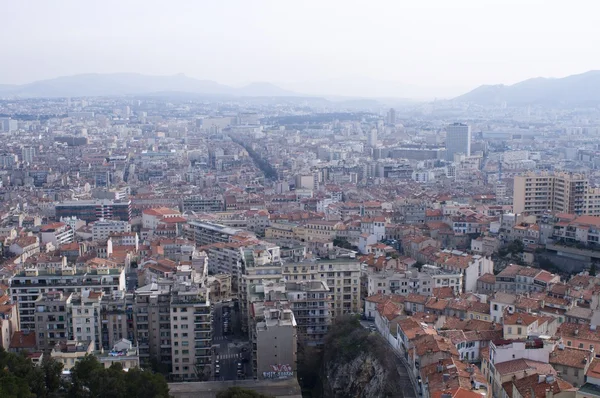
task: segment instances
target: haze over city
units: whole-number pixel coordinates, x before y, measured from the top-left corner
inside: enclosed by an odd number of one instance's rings
[[[563,1],[349,1],[309,1],[297,2],[263,1],[202,2],[186,1],[124,1],[83,2],[73,0],[5,2],[2,14],[9,15],[0,26],[4,62],[0,66],[0,84],[22,84],[44,79],[86,73],[113,73],[130,72],[154,75],[171,75],[183,73],[191,77],[237,86],[255,82],[269,82],[301,94],[324,95],[428,98],[457,96],[483,84],[510,84],[534,77],[562,77],[598,68],[600,55],[595,49],[600,27],[596,22],[597,4],[592,1],[577,1],[567,7]]]
[[[600,99],[599,6],[590,1],[352,1],[321,0],[141,1],[5,0],[0,25],[0,398],[342,398],[600,398]]]

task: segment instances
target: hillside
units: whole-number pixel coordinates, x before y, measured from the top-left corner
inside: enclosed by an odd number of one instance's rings
[[[21,85],[0,85],[0,96],[43,97],[65,97],[133,95],[175,92],[200,94],[218,96],[263,97],[298,96],[298,94],[283,89],[269,83],[252,83],[239,89],[207,80],[199,80],[180,74],[169,76],[152,76],[133,73],[116,73],[114,74],[85,74],[61,77],[53,79],[43,80]]]
[[[600,102],[600,71],[590,71],[582,74],[573,75],[562,78],[533,78],[511,85],[484,85],[453,99],[456,101],[473,103],[483,105],[493,105],[505,102],[509,105],[548,104],[595,105]]]
[[[374,398],[384,397],[405,398],[414,397],[414,391],[407,374],[402,374],[402,369],[387,343],[379,334],[371,332],[361,326],[357,319],[351,317],[336,320],[326,338],[323,351],[318,353],[312,348],[304,349],[299,356],[299,377],[304,383],[303,388],[306,392],[309,388],[313,397],[333,398],[338,397],[351,397]]]

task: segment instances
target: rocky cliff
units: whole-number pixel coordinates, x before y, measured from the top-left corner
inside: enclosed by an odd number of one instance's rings
[[[408,398],[414,396],[414,391],[409,379],[388,344],[379,334],[370,332],[362,327],[356,319],[348,318],[343,320],[338,320],[327,337],[322,359],[320,376],[321,388],[321,394],[324,398],[353,397],[381,397]]]

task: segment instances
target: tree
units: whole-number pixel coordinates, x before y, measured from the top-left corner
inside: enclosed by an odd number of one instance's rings
[[[305,344],[298,344],[297,361],[297,376],[302,389],[308,391],[313,392],[320,387],[320,372],[322,365],[322,350],[319,349],[313,346],[309,346]]]
[[[226,390],[217,393],[217,398],[272,398],[271,396],[265,395],[257,392],[253,390],[246,389],[239,387],[231,387]]]
[[[130,369],[125,375],[125,381],[127,388],[125,396],[127,397],[148,398],[169,398],[169,390],[168,385],[164,377],[160,374],[151,372],[152,371],[136,368],[134,369]]]

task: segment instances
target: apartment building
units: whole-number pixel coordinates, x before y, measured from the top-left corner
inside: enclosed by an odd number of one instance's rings
[[[210,311],[209,291],[206,287],[201,287],[187,280],[176,279],[171,293],[170,310],[171,324],[170,322],[172,367],[171,377],[175,380],[196,380],[201,376],[209,374],[211,370],[211,359],[212,331]],[[176,277],[180,277],[181,271]]]
[[[295,314],[290,308],[289,303],[285,302],[265,302],[259,310],[260,317],[256,323],[256,374],[259,379],[281,379],[294,377],[296,373],[297,351],[297,338]]]
[[[249,311],[252,300],[252,295],[251,286],[256,285],[266,284],[270,282],[279,282],[282,278],[282,265],[280,255],[280,248],[276,246],[255,245],[255,246],[241,248],[242,256],[238,270],[237,280],[238,282],[238,295],[240,310],[242,331],[248,331],[249,319],[250,316]]]
[[[74,367],[76,363],[87,355],[92,355],[95,349],[93,341],[91,342],[82,342],[75,340],[70,340],[66,341],[62,341],[53,347],[50,353],[50,357],[63,365],[63,370],[69,371]]]
[[[225,210],[224,202],[223,198],[205,198],[201,196],[197,195],[193,196],[187,197],[182,200],[182,208],[184,212],[188,211],[199,212],[217,212]]]
[[[103,295],[100,304],[100,327],[101,345],[97,348],[103,348],[107,350],[123,338],[132,341],[136,340],[133,314],[134,298],[133,293],[127,293],[122,290],[117,290]]]
[[[329,288],[331,293],[333,302],[331,314],[333,318],[348,313],[360,313],[361,309],[360,295],[361,291],[360,281],[361,275],[361,268],[360,263],[352,254],[344,257],[331,254],[330,258],[323,258],[307,260],[295,263],[285,263],[283,267],[283,276],[286,281],[317,280],[324,281]]]
[[[106,220],[102,219],[97,221],[92,224],[92,239],[94,242],[107,240],[109,236],[115,233],[131,232],[131,225],[128,221],[110,220]]]
[[[72,330],[71,334],[75,340],[86,342],[94,342],[94,347],[101,347],[101,338],[100,331],[101,319],[100,321],[101,300],[104,293],[102,291],[96,292],[88,290],[83,290],[82,293],[73,293],[69,306]]]
[[[183,231],[186,238],[196,243],[196,245],[201,246],[209,245],[215,243],[221,243],[230,242],[235,235],[243,232],[243,230],[229,227],[214,223],[197,221],[189,221],[185,226]]]
[[[331,324],[331,309],[333,302],[330,290],[326,283],[321,280],[308,280],[306,281],[292,281],[286,282],[285,287],[286,296],[294,315],[297,325],[297,330],[298,340],[310,346],[317,346],[323,344],[323,340]]]
[[[20,329],[25,330],[35,330],[35,303],[40,294],[50,292],[62,292],[66,294],[87,290],[102,291],[109,294],[113,291],[125,290],[125,272],[123,267],[112,268],[106,267],[93,268],[86,266],[70,266],[58,268],[49,268],[33,267],[25,269],[11,278],[11,292],[13,301],[19,303]]]
[[[136,332],[136,338],[139,349],[140,362],[141,366],[150,366],[152,361],[154,360],[163,365],[165,371],[170,372],[172,363],[171,359],[172,355],[171,335],[170,282],[164,281],[150,283],[140,288],[135,291],[133,309]]]
[[[554,350],[555,344],[553,340],[537,338],[517,341],[500,339],[491,342],[489,348],[489,358],[483,356],[481,369],[492,387],[492,392],[494,397],[501,397],[503,390],[502,385],[507,382],[519,380],[533,374],[556,376],[556,372],[550,363],[549,365],[550,353]]]
[[[470,255],[463,252],[444,250],[436,254],[433,263],[437,266],[446,271],[458,272],[462,275],[464,292],[475,292],[477,288],[477,280],[482,276],[489,273],[493,273],[494,264],[492,259],[484,256],[476,255]]]
[[[11,339],[14,333],[19,330],[17,304],[15,303],[12,304],[6,303],[0,306],[0,347],[1,347],[8,351],[11,343]],[[4,299],[0,294],[0,299],[4,300]]]
[[[535,292],[542,292],[547,290],[553,284],[560,282],[560,276],[552,274],[547,271],[536,268],[526,267],[514,264],[511,264],[500,272],[495,279],[495,291],[504,293],[519,294]]]
[[[55,345],[62,341],[71,339],[72,335],[69,322],[70,318],[69,307],[71,303],[72,293],[64,294],[59,291],[53,291],[40,294],[35,301],[35,327],[37,348],[42,351],[49,351],[53,349]]]
[[[378,272],[370,269],[366,271],[367,281],[368,296],[379,294],[396,294],[405,296],[411,294],[420,294],[428,296],[432,295],[435,288],[446,287],[450,287],[457,295],[461,293],[463,288],[463,278],[460,272],[453,270],[445,270],[439,267],[431,265],[424,265],[421,272],[416,269],[405,271],[400,271],[386,270]]]
[[[587,178],[582,174],[567,173],[531,172],[520,176],[515,176],[514,181],[513,212],[518,213],[527,213],[531,215],[540,215],[549,211],[556,212],[578,214],[584,214],[592,208],[586,205],[586,200],[591,200],[595,197],[589,189]]]
[[[51,243],[56,249],[61,245],[73,242],[74,238],[74,232],[70,226],[62,222],[56,222],[49,224],[45,225],[40,228],[41,238],[41,244]]]
[[[596,245],[600,244],[600,217],[587,215],[579,216],[562,214],[558,214],[553,225],[553,231],[552,238],[558,240],[564,240],[570,242],[576,242],[591,245]]]

